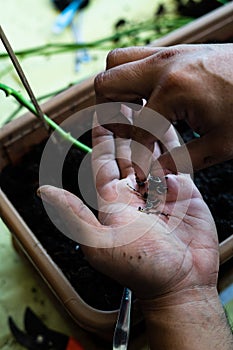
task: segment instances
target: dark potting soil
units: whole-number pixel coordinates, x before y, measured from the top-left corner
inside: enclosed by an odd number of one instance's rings
[[[33,148],[29,154],[25,155],[20,164],[13,166],[8,166],[0,175],[0,180],[1,186],[20,214],[56,264],[57,264],[71,284],[83,299],[86,302],[93,307],[102,310],[114,310],[119,308],[123,287],[111,279],[100,273],[90,266],[78,244],[65,236],[53,225],[43,207],[41,199],[37,196],[36,192],[39,186],[39,169],[41,157],[44,147],[44,143]],[[77,186],[78,170],[83,157],[87,154],[72,146],[64,162],[63,173],[63,188],[67,189],[81,198],[83,198]],[[87,186],[87,190],[95,192],[93,184],[90,180]],[[62,156],[62,151],[61,147],[53,157]],[[91,171],[90,161],[86,163],[87,172]],[[84,137],[83,142],[88,145],[90,137]],[[49,184],[56,185],[56,181],[51,178]]]
[[[205,201],[208,205],[215,220],[216,225],[220,242],[224,240],[228,237],[233,234],[233,188],[232,184],[233,178],[233,159],[219,164],[215,165],[197,172],[194,175],[194,181]],[[191,129],[187,127],[186,122],[180,121],[175,126],[185,143],[195,137]]]
[[[71,240],[65,236],[52,224],[45,211],[41,201],[36,195],[36,191],[39,186],[38,174],[41,156],[44,148],[44,143],[33,148],[31,152],[25,156],[20,164],[13,166],[9,166],[2,171],[0,179],[1,186],[16,208],[57,265],[58,265],[72,285],[83,299],[90,305],[98,309],[105,310],[113,310],[119,307],[123,289],[118,283],[96,271],[93,267],[90,266],[77,243]],[[194,180],[208,205],[215,220],[220,242],[233,233],[233,188],[232,184],[233,176],[233,160],[214,166],[196,173]],[[76,148],[72,147],[69,152],[64,163],[63,174],[63,187],[68,190],[74,193],[82,199],[82,195],[76,185],[77,181],[78,169],[85,154]],[[175,126],[185,142],[193,137],[193,132],[182,122]],[[86,191],[94,191],[93,183],[90,179],[87,184]],[[85,144],[90,144],[90,135],[86,135],[82,140]],[[90,160],[85,167],[88,174],[91,170]],[[57,185],[52,178],[50,184]],[[57,154],[59,158],[61,149]]]
[[[176,10],[180,15],[185,16],[196,18],[197,18],[206,14],[216,9],[221,6],[223,6],[221,2],[217,0],[203,0],[199,1],[187,0],[174,0],[174,2],[176,6]]]

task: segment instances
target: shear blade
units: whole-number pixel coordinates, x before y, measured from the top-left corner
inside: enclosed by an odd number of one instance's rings
[[[10,318],[9,316],[8,320],[9,326],[12,333],[18,343],[23,346],[29,349],[33,349],[32,348],[34,342],[33,338],[29,335],[20,330],[16,325],[11,316]]]
[[[30,308],[27,308],[24,315],[24,319],[25,333],[17,327],[15,323],[11,317],[9,317],[9,326],[13,335],[18,343],[30,350],[62,350],[66,349],[69,340],[68,336],[62,333],[49,329],[37,316]]]
[[[48,333],[49,330],[48,329],[43,323],[29,307],[27,307],[25,313],[24,320],[24,324],[26,332],[30,335],[34,336],[34,337],[38,335],[39,333],[44,334]]]

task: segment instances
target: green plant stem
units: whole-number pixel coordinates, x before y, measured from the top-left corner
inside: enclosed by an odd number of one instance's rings
[[[65,131],[57,124],[45,114],[43,115],[44,119],[47,124],[54,130],[57,131],[60,136],[67,141],[71,142],[73,144],[78,148],[86,152],[91,152],[92,150],[91,148],[77,140],[69,133]],[[0,90],[3,90],[7,96],[11,95],[12,96],[22,105],[25,107],[36,116],[38,117],[38,115],[34,106],[31,102],[24,98],[24,96],[19,92],[8,86],[4,84],[0,83]]]
[[[155,36],[158,37],[167,33],[191,21],[192,18],[183,17],[163,18],[155,20],[152,20],[137,24],[138,25],[133,25],[129,28],[124,30],[118,31],[112,35],[92,42],[82,43],[50,43],[43,45],[34,47],[27,49],[16,51],[15,54],[19,57],[27,57],[35,55],[49,56],[54,54],[67,53],[71,51],[75,51],[79,49],[87,48],[106,49],[112,49],[114,45],[113,44],[114,42],[118,42],[120,39],[132,37],[138,34],[142,34],[148,31],[153,31]],[[0,53],[0,59],[7,58],[9,54],[5,53]],[[108,44],[108,46],[101,46],[104,44]],[[127,44],[130,45],[130,42]]]
[[[68,88],[74,85],[75,84],[79,83],[81,81],[78,81],[70,83],[69,82],[68,86],[62,88],[52,92],[46,94],[38,97],[37,100],[38,101],[44,100],[48,98],[56,95],[64,91]],[[17,116],[17,115],[23,107],[21,104],[17,109],[10,114],[3,123],[3,125],[7,124],[8,123]]]
[[[11,63],[10,65],[9,65],[4,69],[1,71],[0,72],[0,79],[1,79],[6,75],[10,73],[13,69],[13,67]]]
[[[23,106],[21,105],[17,107],[18,108],[14,110],[6,119],[5,121],[4,119],[3,125],[6,125],[7,124],[15,118],[18,113],[22,110]]]

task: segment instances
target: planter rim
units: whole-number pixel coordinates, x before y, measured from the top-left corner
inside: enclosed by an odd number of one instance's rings
[[[0,215],[14,235],[21,248],[60,301],[63,303],[67,312],[73,317],[76,322],[84,328],[93,332],[101,334],[107,330],[112,330],[116,320],[117,314],[117,310],[107,311],[98,310],[93,308],[81,299],[67,280],[61,271],[53,261],[20,216],[1,189],[0,190]],[[217,9],[185,26],[153,42],[150,46],[165,46],[186,43],[196,43],[212,39],[213,34],[217,36],[217,40],[233,34],[233,2]],[[14,164],[25,153],[29,150],[31,146],[46,139],[47,135],[46,130],[41,130],[43,124],[35,118],[31,113],[26,113],[25,115],[11,122],[0,129],[0,172],[7,164]],[[59,94],[42,105],[42,109],[50,118],[54,119],[60,123],[69,116],[80,110],[95,104],[94,83],[94,76],[74,86]],[[221,263],[227,261],[233,254],[233,235],[220,244],[220,251]],[[135,304],[136,313],[139,320],[141,316],[140,311]],[[53,272],[62,284],[54,282]],[[44,261],[45,258],[51,265],[51,270]],[[88,317],[81,311],[88,309]],[[22,146],[18,147],[19,140],[22,140]],[[30,146],[27,145],[29,139]]]
[[[96,327],[105,328],[109,326],[109,324],[114,324],[116,320],[118,310],[106,311],[96,309],[85,302],[74,289],[70,283],[66,278],[58,266],[57,266],[22,218],[1,189],[0,190],[0,214],[6,224],[13,234],[20,246],[20,247],[49,287],[55,293],[57,297],[64,305],[74,319],[85,328],[88,328],[93,331]]]
[[[229,34],[232,36],[233,30],[233,1],[202,16],[183,26],[152,42],[149,46],[169,46],[178,44],[197,43],[202,43],[206,41],[215,39],[222,40],[226,39]]]

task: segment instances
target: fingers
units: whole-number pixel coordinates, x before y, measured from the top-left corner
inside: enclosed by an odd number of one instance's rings
[[[202,60],[215,52],[208,46],[195,46],[179,45],[170,48],[146,49],[131,48],[112,52],[109,56],[107,66],[107,71],[97,76],[95,83],[96,96],[98,103],[109,101],[134,102],[143,99],[147,101],[147,109],[155,110],[171,121],[179,119],[185,119],[193,129],[203,135],[199,140],[192,141],[185,146],[175,146],[171,143],[167,149],[171,150],[158,158],[163,168],[176,172],[192,172],[192,164],[186,162],[189,153],[195,171],[232,157],[232,135],[226,135],[233,129],[227,125],[223,126],[225,118],[218,122],[219,114],[224,115],[229,113],[229,107],[224,114],[222,108],[218,114],[219,100],[215,98],[223,88],[221,84],[216,84],[212,74],[206,80],[207,69],[203,69]],[[128,131],[121,132],[120,137],[130,137],[135,141],[132,145],[132,159],[139,178],[143,181],[147,175],[151,160],[150,153],[145,153],[141,145],[153,153],[153,143],[158,139],[168,130],[169,126],[158,124],[158,118],[147,118],[144,107],[140,116],[136,121],[134,129],[123,126]],[[114,113],[106,113],[105,121],[110,120],[119,122],[124,119],[119,113],[119,106]],[[209,85],[213,92],[203,100],[205,93]],[[200,87],[200,80],[203,76],[203,83]],[[159,130],[159,135],[157,135],[157,126]]]
[[[106,69],[110,69],[117,66],[127,63],[143,59],[151,55],[152,55],[160,50],[160,48],[144,47],[131,47],[129,48],[118,48],[113,50],[108,54],[107,59]]]
[[[171,165],[170,168],[165,166],[169,165],[166,163],[162,165],[159,160],[160,160],[164,152],[172,151],[175,148],[180,146],[180,141],[177,133],[174,127],[171,125],[167,131],[162,137],[159,141],[160,150],[160,154],[158,151],[157,153],[157,157],[154,156],[150,171],[150,174],[156,176],[163,176],[167,174],[172,173],[177,174],[178,171],[176,165],[171,169]]]
[[[184,51],[190,51],[190,48],[173,47],[167,48],[131,48],[115,50],[110,53],[108,57],[107,70],[97,75],[94,84],[96,95],[97,103],[111,101],[132,102],[137,101],[143,98],[149,101],[150,97],[163,87],[164,80],[168,81],[169,76],[173,63],[180,54]],[[151,100],[151,107],[155,108],[153,100]]]
[[[116,137],[115,139],[116,151],[116,158],[118,166],[120,173],[120,179],[126,178],[129,176],[134,174],[134,170],[132,165],[131,156],[130,145],[131,141],[129,139],[125,139]]]
[[[199,192],[193,182],[191,178],[188,174],[183,174],[179,173],[176,175],[172,174],[168,174],[166,175],[167,191],[166,198],[166,202],[170,203],[170,202],[175,204],[176,201],[179,201],[188,200],[194,197],[198,197],[201,198],[201,196]]]
[[[117,225],[109,226],[105,226],[100,223],[86,205],[77,197],[68,191],[51,186],[46,185],[39,188],[38,193],[42,200],[50,219],[57,227],[61,232],[71,239],[84,246],[99,248],[112,248],[128,244],[133,241],[141,237],[148,229],[145,225],[136,209],[132,212],[126,204],[119,208],[115,206],[110,207],[111,202],[107,204],[111,211],[110,214],[113,213],[120,216],[122,212],[122,210],[127,211],[126,215],[128,219],[126,221],[116,220]],[[51,208],[56,210],[51,210]]]
[[[163,154],[165,151],[169,151],[176,147],[180,146],[180,141],[177,133],[173,125],[170,125],[170,126],[166,133],[163,135],[162,136],[160,140],[161,149]]]
[[[104,244],[104,240],[103,233],[108,229],[104,229],[94,215],[80,199],[68,191],[51,186],[46,185],[40,187],[38,190],[38,195],[40,196],[52,222],[68,237],[80,244],[91,246],[96,246]],[[56,212],[50,210],[50,206],[56,209]],[[60,220],[56,217],[58,212]]]
[[[128,63],[122,64],[99,74],[96,76],[94,84],[95,90],[97,103],[100,103],[109,101],[132,102],[140,100],[143,98],[148,98],[151,90],[151,82],[149,78],[151,74],[146,64],[146,59],[141,59],[136,61]]]
[[[174,172],[178,171],[186,173],[191,173],[205,168],[229,159],[233,157],[233,146],[231,130],[230,128],[225,128],[224,126],[220,127],[216,130],[213,130],[207,134],[197,139],[191,141],[179,147],[174,148],[169,152],[167,152],[160,156],[158,160],[162,168],[166,168]]]
[[[143,182],[147,177],[150,171],[152,163],[154,159],[153,153],[155,153],[154,145],[157,140],[159,141],[160,145],[165,145],[165,147],[171,147],[178,142],[177,136],[175,132],[171,127],[171,125],[169,121],[161,115],[151,109],[144,107],[136,120],[134,120],[135,127],[134,132],[132,136],[133,139],[131,147],[132,151],[132,160],[137,177],[139,182]]]
[[[154,130],[155,137],[144,130],[139,129],[138,133],[133,136],[134,138],[131,145],[132,153],[132,160],[136,175],[139,181],[145,181],[149,173],[153,174],[157,174],[162,167],[160,163],[156,160],[160,157],[161,152],[165,152],[181,145],[177,134],[174,128],[168,121],[154,111],[152,115],[149,109],[148,110],[151,117],[147,120],[148,126],[148,130],[150,125],[152,125],[151,130],[153,130],[153,125],[156,125],[157,130]],[[171,169],[166,167],[167,163],[163,168],[163,172],[167,173],[167,169],[173,170],[173,172],[177,173],[177,169],[173,165]],[[160,151],[156,141],[158,140],[160,147]],[[145,112],[143,121],[147,122],[146,121]],[[169,128],[166,132],[163,131]]]
[[[81,220],[83,220],[82,224],[85,225],[85,221],[86,222],[95,227],[100,227],[102,226],[88,207],[77,197],[73,194],[68,191],[52,186],[48,185],[44,185],[38,189],[37,194],[44,200],[55,206],[60,211],[66,215],[72,217],[79,216]]]
[[[130,139],[126,138],[117,137],[117,134],[115,137],[116,158],[116,159],[120,173],[120,179],[126,178],[134,173],[134,170],[132,166],[131,156],[130,145]],[[121,109],[124,114],[130,122],[132,125],[133,116],[133,110],[124,105],[122,105]]]
[[[137,133],[138,134],[135,134],[133,139],[131,142],[131,157],[134,170],[136,177],[136,179],[138,183],[143,182],[145,181],[148,175],[150,170],[153,157],[155,142],[156,139],[151,135],[143,130],[139,129]]]
[[[112,183],[123,178],[125,178],[134,173],[134,171],[132,167],[130,145],[130,140],[126,139],[116,137],[115,139],[113,135],[110,131],[99,125],[95,115],[94,120],[92,134],[93,147],[92,154],[92,163],[93,173],[97,191],[101,198],[105,198],[106,191],[113,192]]]
[[[165,204],[163,209],[164,213],[168,214],[167,221],[171,233],[176,227],[185,225],[185,234],[189,236],[192,235],[192,229],[191,231],[187,228],[193,226],[195,234],[194,239],[200,239],[200,242],[208,242],[210,236],[206,235],[203,235],[203,232],[211,233],[215,233],[217,239],[215,224],[208,207],[204,201],[199,191],[193,182],[190,176],[186,174],[180,174],[176,175],[170,174],[167,177],[167,186],[168,190]],[[182,230],[178,230],[178,236],[182,237]]]
[[[115,145],[113,135],[111,132],[98,124],[96,117],[95,116],[92,132],[92,141],[93,145],[92,154],[92,162],[93,174],[96,186],[97,191],[102,195],[103,188],[107,185],[111,184],[111,182],[115,180],[120,178],[120,174],[118,166],[115,157]]]
[[[153,109],[157,109],[154,102],[152,103],[151,94],[155,94],[155,83],[159,85],[160,78],[168,59],[176,54],[177,50],[166,49],[142,48],[139,51],[138,48],[130,48],[125,50],[113,51],[109,54],[107,66],[107,71],[97,76],[95,80],[95,87],[97,103],[109,101],[134,102],[139,101],[143,98],[147,100],[148,107],[152,104]],[[98,111],[98,119],[102,125],[110,123],[107,127],[119,136],[134,139],[131,146],[132,152],[132,160],[135,171],[140,181],[144,181],[148,174],[151,164],[154,147],[154,142],[162,136],[168,129],[170,124],[166,119],[152,111],[150,108],[143,108],[140,115],[134,123],[135,127],[132,132],[132,128],[127,126],[121,113],[119,113],[119,105],[116,104],[113,109],[107,110],[104,102],[102,111]],[[160,54],[161,49],[164,54]],[[153,60],[149,57],[153,55]]]

